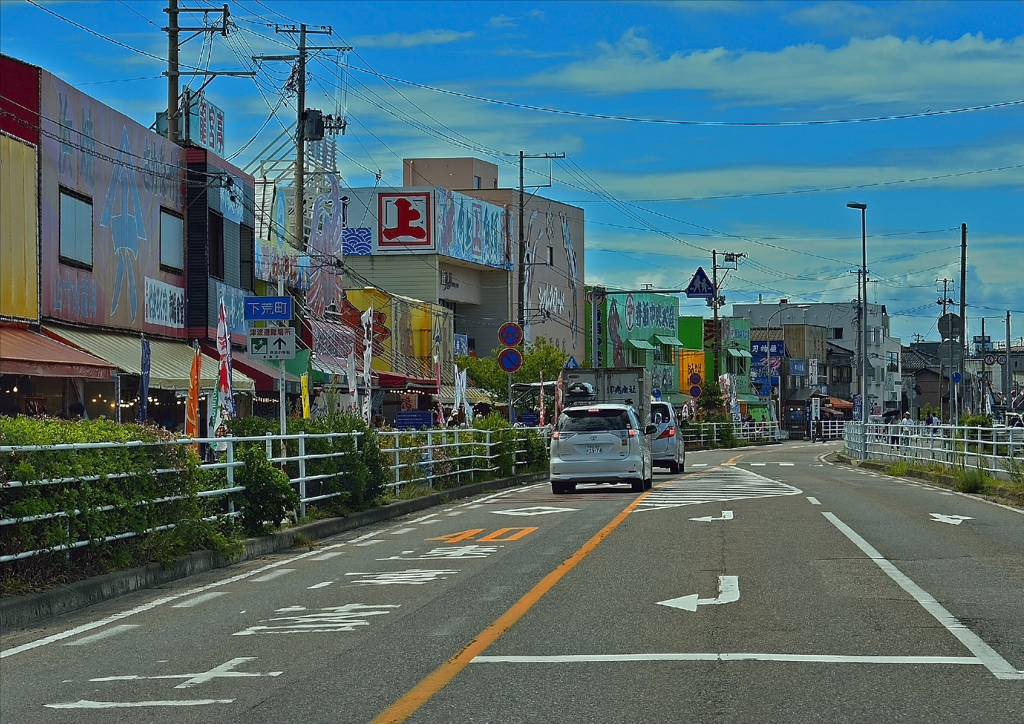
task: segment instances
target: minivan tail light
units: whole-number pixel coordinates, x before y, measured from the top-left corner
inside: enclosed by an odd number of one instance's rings
[[[664,439],[675,436],[675,430],[674,426],[670,426],[659,435],[657,439]]]
[[[628,430],[628,433],[629,437],[636,437],[637,435],[637,430],[632,428]]]

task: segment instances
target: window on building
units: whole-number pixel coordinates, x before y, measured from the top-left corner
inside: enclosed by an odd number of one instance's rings
[[[476,189],[480,189],[481,187],[481,177],[477,176],[474,176],[473,188]]]
[[[239,283],[240,287],[244,289],[253,290],[255,281],[254,272],[254,233],[253,228],[245,225],[240,225],[240,279]]]
[[[553,246],[548,246],[546,252],[546,262],[548,266],[553,266],[554,250]]]
[[[835,328],[827,328],[827,339],[834,340],[839,340],[843,339],[843,327],[837,327]]]
[[[899,372],[899,352],[886,352],[886,370],[889,372]]]
[[[160,267],[166,270],[181,274],[184,268],[184,260],[183,221],[182,217],[165,209],[161,209],[160,222]]]
[[[498,181],[496,177],[494,180],[493,178],[493,184],[492,188],[497,189],[498,187]]]
[[[638,366],[647,367],[647,357],[646,350],[631,348],[629,351],[629,364],[632,366]]]
[[[224,233],[224,220],[222,215],[216,212],[210,211],[208,236],[209,250],[209,276],[223,281],[225,276]]]
[[[61,261],[77,266],[92,268],[93,252],[93,211],[91,199],[60,189],[59,252]]]

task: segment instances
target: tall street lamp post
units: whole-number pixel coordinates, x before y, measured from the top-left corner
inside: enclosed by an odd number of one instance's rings
[[[868,310],[867,291],[866,242],[866,203],[848,202],[846,207],[861,210],[862,224],[862,263],[860,279],[862,285],[860,318],[861,324],[861,382],[860,386],[861,402],[861,422],[863,426],[864,442],[862,449],[862,457],[866,458],[866,442],[868,415],[867,380],[867,344],[868,340],[867,325],[867,314]]]

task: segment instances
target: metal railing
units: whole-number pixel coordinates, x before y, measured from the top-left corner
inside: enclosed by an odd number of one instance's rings
[[[200,446],[210,452],[199,466],[200,471],[224,471],[223,484],[196,492],[198,498],[217,498],[245,491],[245,486],[235,484],[235,471],[245,464],[235,458],[240,445],[263,445],[269,462],[284,468],[299,497],[298,518],[305,517],[308,504],[346,495],[345,491],[329,490],[331,481],[347,474],[343,471],[308,474],[318,461],[340,459],[350,455],[360,455],[361,432],[311,434],[304,433],[250,437],[181,438],[173,440],[0,446],[0,455],[28,460],[34,453],[59,453],[69,456],[67,461],[73,468],[75,454],[89,451],[131,449],[164,446]],[[395,495],[408,483],[419,483],[429,488],[467,482],[500,469],[503,455],[513,473],[527,463],[527,427],[499,431],[460,429],[417,432],[377,431],[383,461],[394,477],[384,485]],[[126,470],[107,473],[5,481],[0,486],[0,490],[49,486],[78,486],[103,480],[127,480],[143,473],[159,476],[185,476],[184,462],[182,467],[159,468],[143,471]],[[50,552],[67,551],[94,543],[109,542],[174,528],[178,521],[169,520],[141,531],[126,531],[44,547],[37,545],[23,551],[0,551],[0,562],[8,562]],[[116,505],[103,505],[82,509],[60,510],[32,515],[0,518],[0,527],[105,513],[118,509]],[[131,502],[136,507],[171,503],[187,499],[184,493]],[[227,497],[221,510],[205,520],[239,516],[232,499]],[[534,428],[547,448],[548,428]],[[328,448],[326,452],[311,452],[309,448]]]
[[[1010,427],[974,427],[943,425],[931,426],[921,424],[901,425],[847,423],[845,438],[847,451],[855,457],[886,462],[900,461],[924,466],[937,465],[952,469],[962,467],[978,468],[994,474],[1005,473],[1009,464],[1024,463],[1024,428]]]
[[[727,443],[726,430],[731,430],[733,440],[740,442],[767,442],[780,440],[788,435],[783,431],[781,433],[778,424],[773,422],[754,422],[741,423],[698,423],[694,422],[678,427],[687,445],[698,445],[703,448],[721,446]]]

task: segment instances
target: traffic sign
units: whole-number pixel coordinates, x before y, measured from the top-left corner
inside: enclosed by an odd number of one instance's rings
[[[661,390],[657,388],[655,388],[652,392],[652,396],[656,400],[661,400],[662,394]]]
[[[937,324],[939,333],[943,339],[960,339],[963,333],[963,326],[962,321],[959,315],[952,313],[946,313],[940,317]]]
[[[685,291],[687,298],[713,298],[715,294],[715,290],[713,285],[701,266],[698,268]]]
[[[244,320],[249,321],[286,321],[292,319],[292,301],[290,297],[246,297],[244,305]]]
[[[507,347],[500,352],[498,356],[498,363],[502,370],[507,373],[512,373],[520,369],[523,363],[523,358],[521,353],[516,349],[512,347]]]
[[[700,374],[696,372],[692,372],[688,378],[691,385],[700,385],[702,382],[702,378]]]
[[[959,384],[963,379],[963,375],[959,372],[953,372],[952,379],[954,384]]]
[[[292,359],[296,356],[294,329],[290,327],[264,327],[250,329],[248,335],[248,343],[247,354],[253,358],[262,359]]]
[[[578,369],[580,364],[575,360],[574,356],[570,356],[567,361],[565,365],[565,369]]]
[[[995,355],[991,354],[986,354],[984,358],[984,364],[990,366],[995,364],[996,360]]]
[[[997,356],[997,363],[1001,365],[1006,365],[1008,360],[1007,355],[1003,354],[1001,354]]]
[[[502,325],[498,332],[498,337],[501,344],[507,347],[514,347],[520,344],[524,338],[523,329],[517,324],[513,322],[509,322]]]
[[[701,387],[698,385],[691,386],[689,391],[691,396],[695,398],[699,397],[701,393]]]
[[[942,363],[947,364],[958,365],[963,357],[963,349],[961,343],[957,341],[947,339],[941,343],[938,347],[936,355]]]

